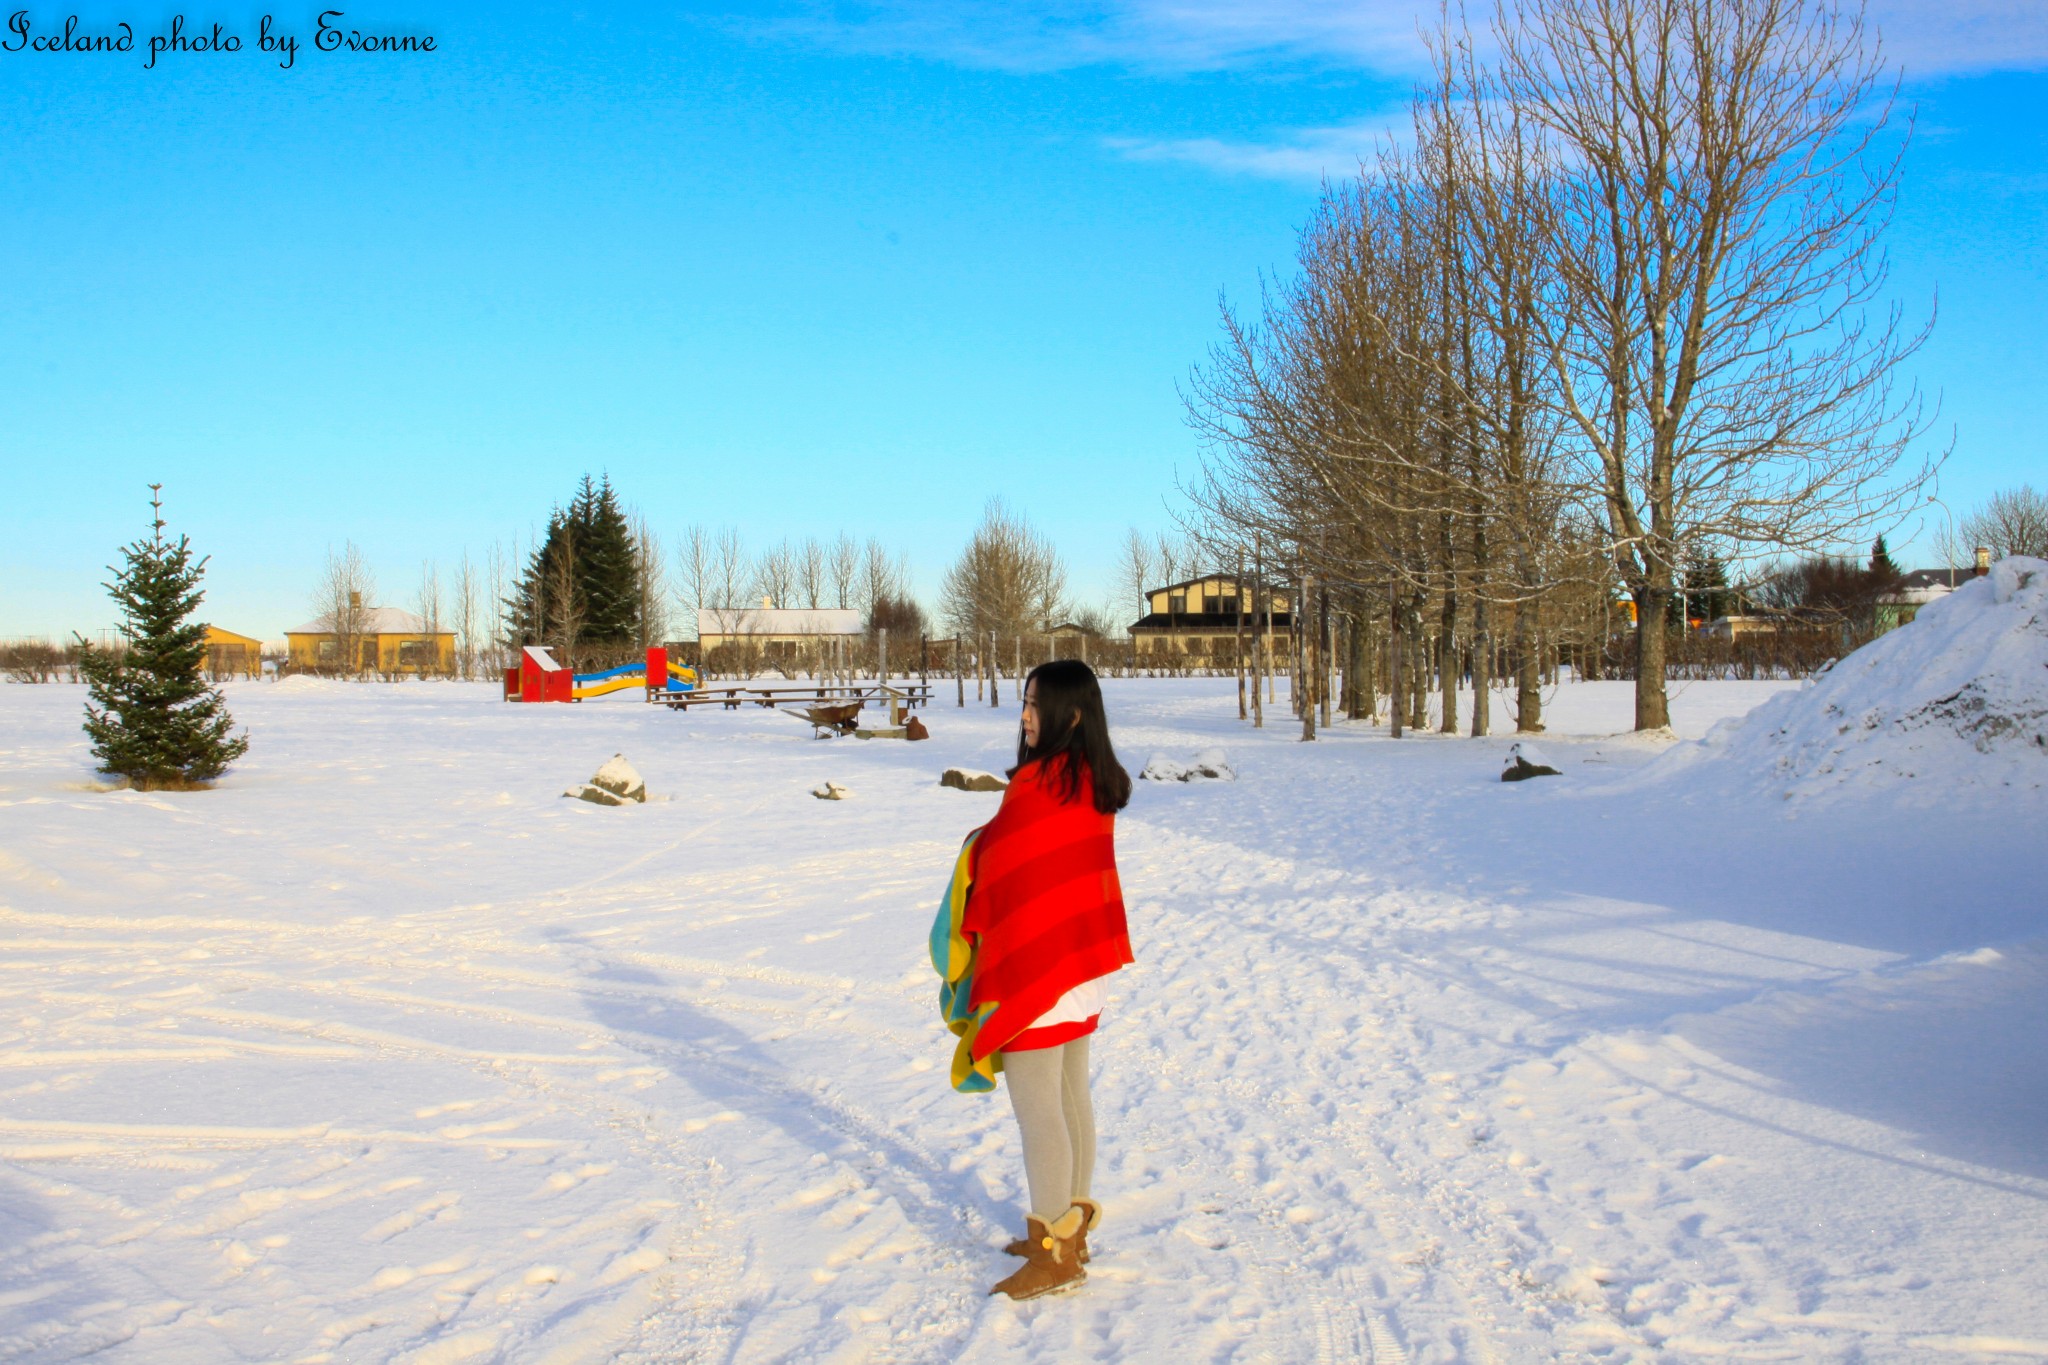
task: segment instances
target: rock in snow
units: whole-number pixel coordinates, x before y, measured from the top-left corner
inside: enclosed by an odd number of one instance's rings
[[[821,786],[812,790],[812,795],[823,800],[843,800],[849,789],[841,784],[829,780]]]
[[[1501,777],[1502,782],[1519,781],[1534,777],[1548,775],[1561,775],[1560,770],[1551,764],[1537,747],[1525,741],[1518,741],[1510,745]]]
[[[588,782],[564,792],[564,797],[573,797],[601,805],[622,805],[629,801],[644,804],[647,798],[643,779],[622,754],[615,754],[601,766]]]
[[[1992,566],[1990,575],[1963,583],[1953,593],[1922,608],[1915,620],[1852,652],[1796,690],[1780,694],[1740,718],[1721,722],[1699,743],[1671,751],[1650,770],[1656,776],[1712,761],[1737,774],[1761,774],[1767,786],[1791,795],[1816,795],[1845,787],[1923,785],[1930,800],[1960,788],[2048,788],[2048,560],[2014,555]]]
[[[948,768],[941,777],[940,784],[945,787],[966,791],[981,792],[999,792],[1007,789],[1008,784],[1006,780],[993,774],[981,771],[958,768]]]
[[[1139,776],[1148,780],[1189,782],[1199,779],[1234,780],[1236,775],[1230,766],[1223,750],[1215,748],[1199,751],[1190,762],[1183,762],[1162,753],[1153,755]]]

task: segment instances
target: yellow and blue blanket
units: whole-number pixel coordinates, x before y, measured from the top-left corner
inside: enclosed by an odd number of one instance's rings
[[[931,964],[941,978],[940,1013],[948,1029],[959,1039],[951,1064],[950,1077],[954,1089],[966,1094],[990,1093],[996,1088],[995,1075],[1002,1070],[1000,1051],[977,1061],[972,1054],[978,1031],[997,1007],[996,1002],[986,1002],[978,1009],[969,1008],[974,982],[975,949],[961,928],[974,876],[974,853],[981,830],[975,830],[962,845],[929,935]]]

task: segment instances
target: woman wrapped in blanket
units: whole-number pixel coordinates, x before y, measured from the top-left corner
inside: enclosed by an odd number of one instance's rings
[[[1114,855],[1114,814],[1128,803],[1132,782],[1112,751],[1099,681],[1085,663],[1057,660],[1035,668],[1025,682],[1018,761],[998,812],[976,839],[972,885],[959,923],[975,953],[969,1009],[992,1007],[971,1040],[974,1060],[990,1059],[1004,1077],[1021,1132],[1030,1205],[1025,1236],[1006,1249],[1026,1263],[992,1289],[1020,1300],[1080,1284],[1088,1255],[1086,1236],[1102,1216],[1091,1190],[1096,1138],[1089,1089],[1089,1043],[1105,1003],[1107,975],[1133,961]]]

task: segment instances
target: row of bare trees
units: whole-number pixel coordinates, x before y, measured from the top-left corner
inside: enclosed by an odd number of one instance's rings
[[[696,612],[705,607],[737,609],[765,602],[780,608],[860,610],[865,618],[874,614],[877,603],[911,597],[908,555],[890,551],[877,537],[863,543],[844,533],[829,541],[811,536],[795,542],[785,539],[757,553],[749,549],[737,528],[691,525],[679,537],[675,557],[678,596],[694,630]]]
[[[1919,505],[1936,463],[1905,459],[1924,426],[1915,392],[1897,376],[1926,335],[1880,305],[1886,279],[1880,238],[1893,202],[1905,142],[1877,44],[1857,10],[1832,0],[1534,0],[1497,10],[1484,35],[1451,21],[1436,35],[1434,79],[1414,99],[1411,143],[1383,148],[1353,182],[1330,186],[1301,236],[1295,276],[1268,286],[1255,319],[1224,307],[1223,336],[1187,392],[1189,418],[1206,443],[1194,527],[1215,562],[1278,565],[1314,616],[1337,612],[1354,662],[1382,658],[1387,691],[1406,696],[1419,663],[1442,689],[1442,728],[1457,728],[1456,685],[1475,682],[1475,733],[1487,730],[1487,671],[1501,660],[1517,674],[1518,723],[1536,729],[1544,641],[1566,608],[1582,630],[1620,591],[1633,603],[1637,728],[1666,726],[1667,623],[1683,564],[1706,549],[1732,565],[1859,542]]]

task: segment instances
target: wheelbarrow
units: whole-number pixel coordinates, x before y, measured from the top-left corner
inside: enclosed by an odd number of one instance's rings
[[[822,738],[828,731],[840,735],[852,734],[858,726],[858,719],[863,703],[857,701],[812,705],[803,707],[803,715],[814,727],[814,738]]]

